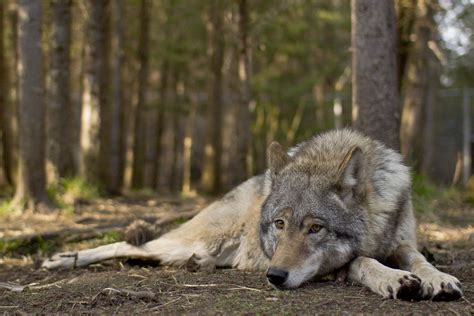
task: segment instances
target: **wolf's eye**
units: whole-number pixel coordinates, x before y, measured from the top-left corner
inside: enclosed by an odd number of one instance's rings
[[[322,226],[317,224],[314,224],[310,227],[309,232],[310,234],[314,234],[319,232],[323,227]]]
[[[280,230],[284,228],[284,221],[280,219],[278,219],[274,221],[274,224],[276,228]]]

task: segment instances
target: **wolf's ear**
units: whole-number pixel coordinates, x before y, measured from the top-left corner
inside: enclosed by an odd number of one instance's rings
[[[290,160],[290,156],[285,152],[280,144],[276,142],[272,142],[269,146],[267,150],[268,167],[273,175],[277,174],[288,164]]]
[[[363,181],[363,157],[362,150],[358,146],[354,146],[350,148],[346,155],[340,164],[338,170],[339,177],[338,181],[338,185],[342,199],[346,201],[355,195],[359,195],[363,193],[364,184]]]

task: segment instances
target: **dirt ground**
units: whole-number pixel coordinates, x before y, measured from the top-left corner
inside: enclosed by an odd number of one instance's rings
[[[308,283],[298,289],[289,291],[279,291],[268,286],[264,274],[260,272],[247,272],[228,269],[212,273],[200,272],[188,272],[183,269],[161,267],[148,263],[126,260],[114,260],[74,270],[48,271],[37,267],[39,262],[49,253],[64,250],[85,248],[113,241],[117,238],[117,234],[110,234],[105,230],[117,231],[134,219],[156,220],[168,214],[199,208],[209,202],[203,199],[122,199],[102,200],[89,204],[77,206],[74,212],[68,214],[32,215],[22,222],[15,216],[0,219],[0,237],[4,240],[51,231],[63,231],[69,229],[82,232],[77,239],[58,238],[64,242],[52,239],[33,249],[19,247],[12,250],[4,247],[0,263],[0,284],[11,289],[0,288],[0,313],[184,313],[207,314],[347,314],[361,313],[380,314],[439,314],[474,315],[474,207],[467,205],[455,205],[439,211],[439,216],[421,216],[419,232],[420,246],[440,270],[453,274],[463,282],[464,297],[454,302],[408,302],[384,299],[364,288],[353,284],[343,284],[330,281]],[[101,234],[83,235],[89,228]],[[168,227],[177,226],[183,220],[177,220]]]

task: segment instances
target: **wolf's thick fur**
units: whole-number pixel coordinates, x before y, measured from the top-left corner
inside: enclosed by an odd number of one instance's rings
[[[326,132],[292,148],[287,155],[277,143],[270,144],[268,152],[269,168],[265,174],[251,178],[217,201],[210,205],[188,222],[159,238],[138,246],[120,242],[74,253],[59,254],[44,262],[43,266],[48,268],[82,266],[102,260],[118,257],[139,257],[158,260],[163,264],[183,266],[191,260],[205,270],[220,267],[232,267],[240,269],[266,270],[269,281],[278,288],[293,288],[314,277],[326,275],[339,269],[347,269],[349,279],[360,283],[385,297],[408,299],[458,299],[462,294],[461,285],[455,277],[438,271],[416,250],[415,221],[412,207],[409,171],[399,154],[379,143],[356,132],[347,129]],[[393,262],[397,268],[385,266],[385,262]]]

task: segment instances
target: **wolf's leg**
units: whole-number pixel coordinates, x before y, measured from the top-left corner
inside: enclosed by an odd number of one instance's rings
[[[124,257],[132,257],[149,258],[152,254],[141,248],[133,246],[125,242],[116,242],[116,243],[100,246],[96,248],[83,250],[75,252],[59,253],[44,262],[41,266],[49,269],[58,268],[65,268],[85,266],[97,262],[113,258]]]
[[[434,266],[430,264],[420,252],[410,245],[401,245],[396,250],[393,257],[400,267],[401,268],[412,272],[421,278],[423,294],[424,298],[429,299],[446,301],[459,299],[463,294],[461,288],[461,284],[458,279],[450,275],[437,270]]]
[[[57,254],[43,262],[42,266],[49,269],[60,268],[80,267],[105,260],[115,258],[128,257],[141,258],[155,260],[167,265],[184,265],[190,258],[202,268],[208,270],[212,270],[215,266],[215,260],[207,250],[202,242],[198,242],[182,238],[168,238],[164,237],[151,241],[139,247],[131,245],[125,242],[119,242],[98,247],[74,252],[61,253]]]
[[[385,298],[396,298],[404,300],[409,300],[418,299],[421,286],[421,281],[417,276],[406,271],[390,268],[371,258],[365,257],[358,257],[350,263],[348,275],[350,280],[355,281],[371,289],[372,291],[381,295]]]

